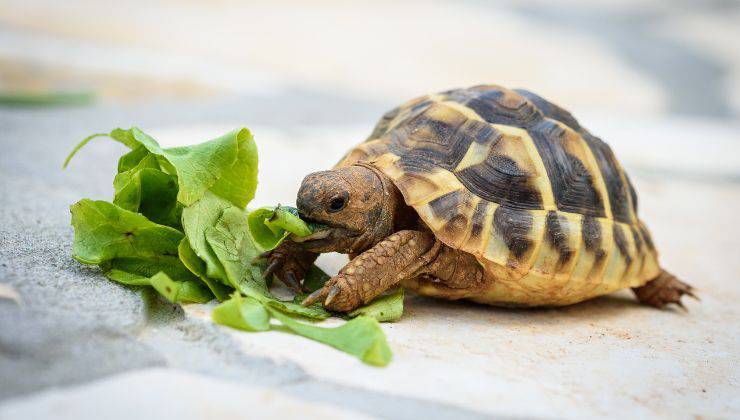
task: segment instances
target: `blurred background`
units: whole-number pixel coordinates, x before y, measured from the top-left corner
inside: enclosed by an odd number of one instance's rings
[[[420,94],[483,83],[528,88],[570,109],[588,128],[605,138],[628,164],[647,170],[686,171],[695,175],[740,178],[738,151],[738,118],[740,114],[740,3],[732,0],[520,1],[292,1],[270,2],[234,1],[50,1],[2,0],[0,10],[0,93],[6,106],[59,105],[94,106],[126,113],[120,124],[155,126],[218,124],[279,127],[282,131],[299,126],[328,126],[348,143],[364,138],[381,112]],[[694,158],[699,149],[704,159]]]
[[[226,96],[260,97],[295,93],[318,98],[339,97],[364,104],[377,103],[387,107],[420,94],[460,86],[494,82],[506,86],[524,86],[567,105],[576,112],[595,110],[635,116],[673,115],[735,119],[740,113],[740,6],[732,0],[508,1],[319,1],[315,2],[193,1],[54,1],[2,0],[0,60],[3,91],[91,91],[103,102],[195,101]]]
[[[740,0],[310,1],[0,0],[0,418],[124,418],[178,414],[178,418],[243,417],[263,408],[265,416],[434,418],[499,416],[588,418],[608,416],[738,418],[739,408],[740,308],[738,208],[740,204]],[[403,322],[384,327],[394,351],[394,363],[384,371],[373,370],[342,354],[285,334],[252,336],[214,327],[201,305],[151,307],[134,290],[116,285],[70,258],[69,204],[83,197],[110,199],[115,162],[123,147],[97,139],[62,172],[60,167],[71,147],[88,134],[137,125],[167,146],[200,142],[246,125],[253,131],[260,152],[260,185],[254,205],[291,203],[305,173],[330,167],[347,149],[367,136],[382,113],[421,94],[484,83],[527,88],[569,109],[583,125],[611,145],[640,193],[640,214],[652,231],[664,264],[698,288],[702,303],[689,302],[690,315],[639,307],[626,292],[561,310],[509,311],[407,297]],[[334,255],[318,261],[331,274],[347,261]],[[186,396],[163,404],[164,394]]]

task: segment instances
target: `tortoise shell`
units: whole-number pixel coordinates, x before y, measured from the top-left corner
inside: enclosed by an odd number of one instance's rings
[[[637,216],[637,197],[628,177],[607,144],[584,129],[569,112],[528,91],[488,85],[448,91],[416,98],[385,114],[367,140],[350,151],[337,166],[343,166],[363,161],[376,167],[390,178],[423,221],[445,245],[471,253],[497,280],[495,288],[482,295],[469,297],[482,302],[532,305],[572,303],[622,288],[641,286],[659,274],[657,254],[647,229]]]

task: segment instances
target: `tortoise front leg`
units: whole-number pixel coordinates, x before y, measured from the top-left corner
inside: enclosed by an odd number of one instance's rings
[[[307,251],[299,244],[291,241],[285,241],[276,248],[261,254],[258,258],[267,260],[268,265],[263,274],[264,279],[274,274],[287,286],[299,293],[306,292],[305,288],[301,283],[317,258],[319,254]]]
[[[302,302],[305,306],[323,299],[325,308],[339,312],[347,312],[368,303],[374,298],[403,280],[411,277],[435,258],[440,246],[431,233],[411,230],[404,230],[393,234],[363,253],[354,258],[320,289],[310,295]]]

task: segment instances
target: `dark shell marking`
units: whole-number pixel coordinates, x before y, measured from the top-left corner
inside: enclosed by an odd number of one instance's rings
[[[568,224],[564,217],[559,215],[554,211],[549,211],[547,215],[546,224],[546,237],[548,241],[559,253],[558,265],[563,266],[569,261],[573,254],[573,251],[570,247],[568,238],[569,238]]]
[[[469,194],[460,190],[456,190],[441,196],[433,200],[428,204],[435,217],[446,222],[442,229],[446,234],[451,236],[460,231],[465,231],[468,223],[468,218],[458,210],[466,207],[470,204],[463,202],[468,200]]]
[[[490,153],[483,162],[469,167],[455,173],[460,182],[474,194],[488,201],[522,209],[542,209],[541,194],[531,182],[531,174],[520,167],[518,163],[505,154],[497,147],[503,139],[502,134],[486,123],[468,119],[462,114],[452,112],[457,117],[447,121],[435,120],[429,116],[435,111],[431,109],[429,113],[421,113],[411,120],[403,127],[393,132],[389,148],[391,152],[401,157],[399,164],[406,172],[428,172],[435,167],[441,167],[453,172],[473,143],[490,145]]]
[[[579,158],[567,152],[564,143],[565,131],[561,126],[550,120],[543,120],[541,123],[531,129],[530,134],[537,148],[548,175],[557,207],[563,211],[598,217],[605,217],[604,205],[599,193],[594,185],[593,177],[584,164]]]
[[[541,193],[530,183],[530,175],[519,167],[515,161],[506,156],[500,155],[490,155],[483,163],[466,168],[459,172],[455,173],[459,180],[464,185],[474,194],[488,201],[521,209],[542,209]]]
[[[596,252],[599,248],[602,241],[601,226],[597,220],[589,215],[582,218],[582,229],[581,231],[586,251]]]
[[[496,87],[486,86],[477,86],[469,89],[461,89],[449,91],[445,95],[447,99],[466,106],[474,111],[488,123],[508,125],[525,128],[542,118],[542,112],[523,96],[517,94],[513,91]]]
[[[510,208],[504,206],[500,206],[494,211],[493,222],[495,230],[502,237],[504,242],[516,259],[521,260],[524,255],[533,245],[529,235],[532,225],[532,216],[529,212]]]
[[[529,100],[547,117],[561,122],[576,131],[582,130],[580,125],[570,112],[560,107],[529,91],[522,89],[515,89],[513,90]]]
[[[628,223],[633,222],[630,204],[627,199],[627,194],[632,195],[632,207],[636,215],[637,201],[635,192],[618,163],[610,147],[600,139],[594,136],[580,125],[571,113],[533,93],[522,89],[515,90],[534,103],[540,110],[547,117],[561,122],[580,134],[591,150],[598,164],[609,195],[609,199],[613,217],[617,221]],[[543,160],[552,159],[544,149],[542,142],[538,142],[538,148]],[[586,214],[576,208],[571,210],[560,206],[560,201],[557,207],[563,210]],[[553,191],[559,191],[559,187],[553,182]],[[590,201],[589,205],[596,205],[596,201]],[[592,214],[602,218],[604,214]],[[585,206],[583,211],[594,207]],[[550,175],[550,167],[546,165]],[[555,170],[552,174],[559,174]],[[549,175],[552,182],[553,176]]]
[[[615,223],[613,226],[613,237],[615,244],[621,255],[625,258],[627,267],[631,264],[632,258],[629,252],[628,245],[626,237],[623,232],[620,224]]]
[[[635,243],[635,247],[638,253],[642,252],[643,245],[643,241],[638,230],[635,226],[630,226],[630,230],[632,234],[634,243]]]
[[[622,172],[612,151],[607,144],[600,139],[585,132],[581,132],[582,137],[589,146],[599,166],[608,192],[613,218],[618,221],[626,223],[632,223],[632,215],[627,197],[628,191],[622,176]]]
[[[640,232],[643,239],[646,245],[651,251],[655,251],[655,247],[650,234],[644,225],[640,224],[639,227]]]

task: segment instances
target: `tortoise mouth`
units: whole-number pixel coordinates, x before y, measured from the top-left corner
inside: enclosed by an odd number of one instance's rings
[[[331,235],[332,227],[326,227],[326,228],[316,231],[309,235],[301,237],[294,235],[291,236],[291,240],[294,242],[301,243],[325,239]]]
[[[343,250],[350,249],[355,240],[362,235],[362,232],[357,232],[342,226],[337,226],[319,222],[322,225],[320,229],[307,236],[301,237],[291,236],[291,240],[302,245],[307,251],[318,252],[342,252]]]

